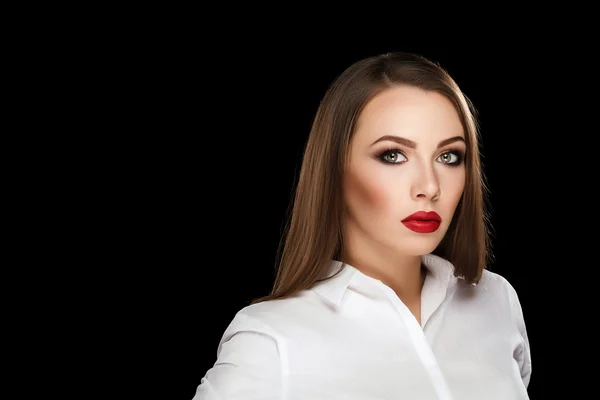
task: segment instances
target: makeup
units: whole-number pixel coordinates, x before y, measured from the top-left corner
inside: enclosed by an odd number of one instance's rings
[[[424,211],[420,211],[410,215],[401,221],[408,228],[415,232],[420,233],[431,233],[436,231],[439,227],[441,223],[441,217],[436,213],[432,211],[428,212]]]

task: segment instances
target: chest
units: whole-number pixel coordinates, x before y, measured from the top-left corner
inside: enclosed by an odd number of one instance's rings
[[[414,318],[400,314],[392,308],[352,307],[352,313],[341,315],[313,326],[307,326],[289,337],[286,347],[286,362],[285,380],[293,399],[391,399],[400,398],[462,400],[487,398],[508,400],[526,398],[513,356],[514,343],[511,330],[503,318],[487,319],[465,312],[456,313],[452,310],[442,310],[431,317],[423,330]]]

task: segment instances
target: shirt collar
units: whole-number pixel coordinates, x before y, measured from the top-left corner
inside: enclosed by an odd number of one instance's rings
[[[355,274],[360,273],[357,269],[350,265],[339,261],[336,260],[332,261],[327,275],[327,279],[316,284],[313,288],[314,291],[334,306],[339,307],[341,303],[342,298],[352,279]]]
[[[334,306],[339,308],[345,293],[351,283],[357,280],[374,279],[365,275],[360,271],[349,264],[336,260],[332,260],[330,265],[326,280],[317,283],[313,288],[315,292]],[[428,275],[426,279],[435,281],[435,286],[442,289],[445,294],[447,287],[456,281],[454,274],[454,266],[448,261],[440,257],[433,254],[427,254],[421,257],[423,264],[428,270]]]

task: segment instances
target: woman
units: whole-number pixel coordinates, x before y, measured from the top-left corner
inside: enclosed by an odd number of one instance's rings
[[[272,293],[238,312],[222,337],[215,365],[204,376],[193,399],[478,399],[526,399],[531,367],[529,344],[521,307],[513,287],[502,277],[485,268],[490,255],[485,203],[485,187],[478,149],[478,129],[473,106],[445,70],[422,56],[404,53],[390,53],[357,61],[338,77],[326,93],[315,118],[306,147],[295,198]]]

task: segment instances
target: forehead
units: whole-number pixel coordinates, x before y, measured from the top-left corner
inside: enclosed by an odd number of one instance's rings
[[[459,115],[451,101],[442,94],[432,91],[427,91],[411,86],[397,86],[383,91],[370,100],[363,110],[358,118],[355,135],[356,141],[374,140],[383,135],[394,135],[401,136],[416,142],[431,140],[438,141],[450,136],[464,136],[464,130]]]

